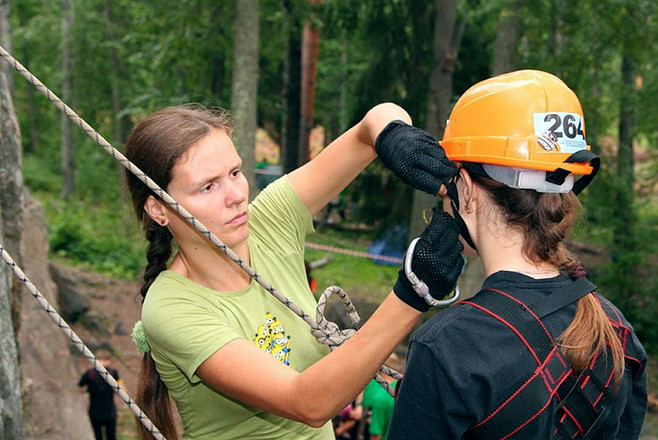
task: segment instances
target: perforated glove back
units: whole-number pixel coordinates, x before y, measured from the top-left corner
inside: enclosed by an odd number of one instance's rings
[[[415,275],[423,281],[429,287],[430,295],[436,299],[441,299],[450,293],[455,287],[465,261],[462,256],[463,246],[459,239],[459,228],[453,217],[445,212],[441,212],[434,208],[432,220],[422,234],[414,249],[411,268]],[[393,289],[397,296],[404,302],[422,312],[427,311],[430,307],[428,303],[416,293],[402,268],[399,272],[398,279]]]
[[[402,180],[417,189],[436,196],[442,184],[447,184],[448,180],[457,174],[458,169],[447,157],[443,149],[430,134],[419,128],[411,126],[400,120],[396,120],[389,123],[379,134],[375,142],[375,149],[383,164]]]

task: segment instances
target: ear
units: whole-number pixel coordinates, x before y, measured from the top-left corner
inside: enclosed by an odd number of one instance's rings
[[[460,171],[460,179],[462,183],[460,190],[460,198],[462,201],[464,209],[466,213],[470,213],[477,209],[478,198],[479,192],[477,186],[471,178],[469,173],[463,168]]]
[[[160,225],[165,226],[169,223],[168,212],[163,202],[152,195],[149,195],[144,205],[144,209],[150,218],[154,221]]]

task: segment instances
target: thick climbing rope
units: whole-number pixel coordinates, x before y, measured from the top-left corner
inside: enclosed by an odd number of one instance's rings
[[[0,45],[0,56],[51,102],[58,108],[75,124],[125,168],[145,184],[161,199],[191,224],[213,244],[220,249],[247,274],[267,291],[302,319],[310,326],[312,334],[321,342],[333,350],[347,340],[355,331],[351,329],[340,330],[336,324],[325,319],[323,315],[324,305],[333,292],[338,294],[349,314],[352,321],[356,327],[361,323],[357,312],[348,296],[341,288],[334,286],[328,288],[323,292],[317,309],[318,321],[314,321],[308,314],[282,294],[250,267],[208,229],[148,176],[125,157],[21,64],[8,52]],[[382,366],[380,371],[394,378],[398,379],[402,377],[400,373],[386,366]],[[393,391],[389,384],[378,374],[374,379],[393,396]],[[16,275],[22,280],[27,281],[23,273],[20,277],[16,271],[20,270],[15,263],[8,263]],[[95,365],[99,363],[93,357]]]

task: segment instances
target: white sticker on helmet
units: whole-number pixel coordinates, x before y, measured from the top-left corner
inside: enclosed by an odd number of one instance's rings
[[[572,153],[581,150],[586,149],[587,145],[584,134],[584,128],[583,119],[580,114],[563,112],[555,112],[551,113],[534,113],[534,123],[535,133],[537,137],[539,151],[550,152],[563,152]]]

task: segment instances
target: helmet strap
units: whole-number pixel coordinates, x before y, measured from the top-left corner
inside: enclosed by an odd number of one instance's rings
[[[597,173],[600,167],[600,158],[589,150],[579,150],[568,157],[564,162],[567,163],[589,163],[593,169],[591,173],[583,176],[575,182],[572,191],[577,195],[589,185]],[[561,185],[570,173],[571,172],[562,168],[559,168],[552,172],[547,173],[546,180],[551,183]]]
[[[462,217],[459,213],[459,199],[457,187],[453,179],[448,185],[447,188],[447,194],[450,199],[454,218],[458,225],[460,230],[460,234],[464,239],[468,245],[477,251],[477,248],[474,243],[471,237],[465,222]]]

